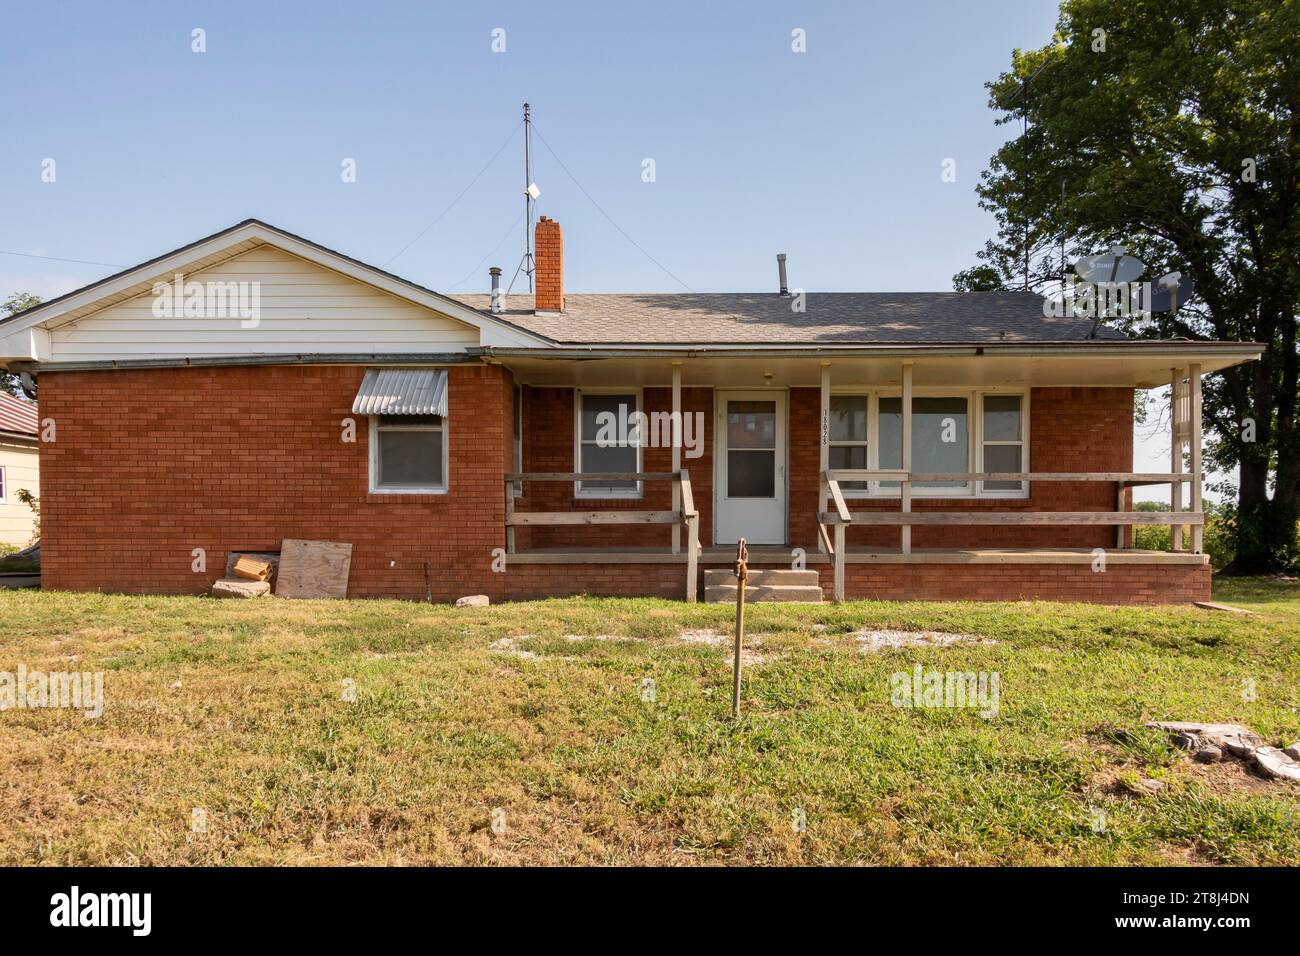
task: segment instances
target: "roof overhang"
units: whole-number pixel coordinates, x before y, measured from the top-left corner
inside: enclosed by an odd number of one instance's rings
[[[593,387],[670,384],[674,366],[681,366],[683,385],[819,387],[822,365],[830,365],[835,386],[900,385],[902,362],[911,361],[916,386],[1087,386],[1152,388],[1169,384],[1171,369],[1197,365],[1207,374],[1260,358],[1262,347],[1253,343],[1192,342],[1183,340],[1029,344],[905,346],[898,345],[767,348],[716,347],[613,349],[564,346],[548,350],[479,349],[484,358],[510,366],[519,381],[536,385],[575,385]]]
[[[247,220],[232,227],[0,321],[0,360],[6,357],[38,362],[49,357],[49,330],[115,304],[149,292],[157,281],[171,281],[176,274],[189,275],[226,261],[262,245],[269,245],[478,329],[482,346],[549,348],[552,341],[390,273],[257,220]]]

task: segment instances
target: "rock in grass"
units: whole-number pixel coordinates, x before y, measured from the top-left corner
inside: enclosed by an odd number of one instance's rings
[[[455,601],[455,607],[475,607],[488,606],[490,602],[488,595],[479,594],[461,597]]]
[[[1247,757],[1262,744],[1262,739],[1252,731],[1242,725],[1210,723],[1164,721],[1150,722],[1145,726],[1166,730],[1176,746],[1182,746],[1178,741],[1187,736],[1197,738],[1198,744],[1218,747],[1240,757]]]
[[[1211,745],[1207,745],[1196,751],[1194,758],[1197,762],[1204,763],[1215,763],[1223,760],[1223,751],[1219,748]]]
[[[1300,742],[1292,744],[1284,749],[1283,752],[1294,760],[1300,761]]]
[[[1259,747],[1253,753],[1254,764],[1266,775],[1275,779],[1300,780],[1300,763],[1282,750],[1272,747]]]
[[[1151,792],[1156,793],[1163,791],[1168,786],[1164,782],[1150,778],[1141,778],[1138,783],[1145,789]]]

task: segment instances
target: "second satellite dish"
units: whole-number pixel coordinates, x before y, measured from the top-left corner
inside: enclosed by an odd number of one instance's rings
[[[1171,312],[1191,298],[1194,293],[1194,285],[1191,279],[1176,272],[1171,272],[1151,283],[1149,301],[1147,293],[1148,286],[1143,285],[1139,290],[1137,304],[1142,311],[1154,313]]]

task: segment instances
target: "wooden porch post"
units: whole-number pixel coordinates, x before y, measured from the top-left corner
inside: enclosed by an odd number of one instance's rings
[[[506,525],[506,550],[508,554],[516,554],[515,530],[511,522],[514,510],[515,482],[506,482],[504,486],[505,504],[504,514]]]
[[[683,423],[681,419],[681,361],[673,361],[672,366],[671,428],[672,432],[671,470],[677,473],[681,472],[681,446],[683,438]],[[672,482],[672,510],[680,514],[682,507],[682,497],[679,479]],[[681,541],[681,525],[673,524],[671,531],[671,550],[674,555],[680,553]]]
[[[699,517],[694,500],[693,492],[688,471],[684,469],[675,473],[674,485],[681,489],[681,510],[678,514],[683,514],[687,537],[686,582],[686,601],[695,604],[696,598],[699,550],[698,531]]]
[[[833,586],[833,597],[836,602],[843,602],[845,597],[846,529],[843,521],[837,521],[834,527],[834,545]]]
[[[1126,510],[1125,503],[1125,496],[1126,486],[1125,482],[1121,481],[1117,483],[1117,491],[1116,512],[1122,512]],[[1116,548],[1121,550],[1125,548],[1125,525],[1116,525]]]
[[[821,365],[820,401],[819,480],[819,493],[817,505],[818,522],[827,508],[829,490],[825,475],[829,467],[829,448],[831,380],[830,363],[824,361]],[[825,554],[826,546],[821,534],[818,534],[818,551]]]
[[[902,365],[901,429],[902,433],[902,470],[909,475],[901,483],[901,512],[911,513],[911,496],[912,490],[910,478],[912,467],[912,420],[913,362],[907,359]],[[911,554],[911,526],[904,523],[901,527],[901,549],[903,554]]]
[[[1181,369],[1176,368],[1171,370],[1171,474],[1181,475],[1183,470],[1180,417],[1181,405]],[[1182,551],[1182,526],[1177,516],[1182,507],[1182,482],[1176,479],[1171,485],[1171,510],[1174,520],[1171,526],[1171,550]]]
[[[1199,514],[1203,511],[1202,464],[1201,455],[1202,433],[1202,406],[1201,365],[1192,363],[1188,368],[1190,393],[1189,400],[1189,417],[1190,469],[1192,477],[1191,490],[1191,512]],[[1203,524],[1193,524],[1192,529],[1192,553],[1203,554],[1203,540],[1204,528]]]

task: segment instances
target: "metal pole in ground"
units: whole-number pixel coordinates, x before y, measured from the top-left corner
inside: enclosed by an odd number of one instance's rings
[[[738,540],[735,568],[735,575],[737,579],[737,594],[733,673],[732,717],[736,719],[739,715],[741,680],[741,652],[743,636],[745,597],[747,577],[747,548],[745,538]]]

